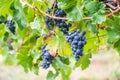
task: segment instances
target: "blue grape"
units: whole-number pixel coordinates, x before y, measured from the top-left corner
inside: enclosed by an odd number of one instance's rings
[[[67,25],[66,20],[56,19],[52,19],[49,17],[47,15],[45,21],[48,29],[51,30],[52,30],[54,26],[58,26],[62,32],[66,35],[68,34],[69,28],[70,27],[73,25],[70,23],[68,23]],[[54,16],[58,17],[62,17],[66,18],[66,14],[65,11],[59,8],[58,7],[57,2],[53,7],[52,5],[52,8],[47,10],[46,14],[47,13],[50,14],[53,9],[53,8],[55,5],[54,14],[53,12]]]
[[[87,33],[84,31],[80,34],[79,35],[80,31],[78,28],[76,31],[73,31],[67,34],[66,37],[66,41],[70,43],[73,55],[74,55],[76,61],[78,61],[80,58],[80,56],[83,56],[83,48],[86,43],[86,39],[84,35]]]
[[[41,48],[42,53],[42,57],[44,61],[43,61],[42,65],[41,65],[43,69],[45,69],[49,68],[50,64],[52,64],[52,62],[54,58],[55,57],[51,56],[48,50],[46,50],[46,46],[48,45],[43,45]]]
[[[6,23],[6,25],[10,31],[14,34],[15,34],[15,30],[14,23],[12,20],[7,20]]]
[[[72,41],[72,44],[77,44],[78,42],[79,41],[76,40]]]
[[[39,37],[40,39],[40,36],[36,36],[35,38],[37,41]]]

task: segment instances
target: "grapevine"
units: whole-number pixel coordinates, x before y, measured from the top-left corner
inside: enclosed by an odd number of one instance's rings
[[[39,69],[48,69],[48,76],[51,75],[48,80],[55,80],[56,77],[60,74],[62,78],[62,80],[69,80],[70,74],[71,74],[73,69],[78,67],[82,69],[83,70],[87,68],[89,66],[90,62],[90,58],[92,58],[92,54],[97,52],[100,48],[102,46],[107,46],[104,48],[112,48],[116,50],[120,55],[120,45],[119,47],[120,41],[120,11],[120,4],[119,0],[65,0],[5,0],[1,1],[0,2],[0,55],[4,56],[5,55],[9,55],[13,54],[15,55],[15,59],[17,59],[16,63],[24,67],[25,72],[33,71],[36,73],[34,74],[39,74]],[[51,68],[55,70],[53,72]]]

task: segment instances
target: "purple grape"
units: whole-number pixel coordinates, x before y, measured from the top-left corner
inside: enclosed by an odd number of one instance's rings
[[[46,50],[46,46],[48,45],[45,45],[41,47],[42,53],[42,57],[44,61],[43,61],[42,65],[41,65],[43,69],[45,69],[49,68],[50,64],[52,64],[52,62],[54,58],[55,57],[51,56],[48,50]]]
[[[76,61],[78,61],[80,58],[80,56],[83,56],[83,48],[86,43],[86,41],[84,40],[86,40],[84,35],[85,35],[86,32],[83,31],[81,35],[80,33],[79,35],[80,31],[78,28],[76,31],[71,31],[73,32],[68,33],[68,35],[66,35],[66,39],[68,43],[69,42],[71,45],[72,52],[74,56]]]

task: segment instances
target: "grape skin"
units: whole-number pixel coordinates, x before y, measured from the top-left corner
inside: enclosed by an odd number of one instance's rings
[[[70,23],[68,23],[67,25],[66,20],[54,19],[49,18],[51,17],[46,16],[46,20],[45,21],[48,29],[51,30],[53,30],[51,29],[55,26],[58,26],[60,29],[64,34],[68,34],[69,28],[70,27],[73,25]],[[55,6],[54,12],[54,16],[58,17],[62,17],[66,18],[66,14],[64,10],[58,8],[57,3]],[[53,10],[53,6],[50,10],[49,8],[46,13],[50,14],[51,10]]]
[[[80,58],[80,56],[83,56],[83,51],[85,43],[86,45],[86,40],[85,36],[86,32],[84,31],[80,34],[79,35],[80,31],[78,28],[76,31],[71,32],[66,35],[66,41],[70,43],[73,55],[74,55],[76,61],[78,61]]]
[[[44,60],[41,66],[44,70],[45,69],[49,68],[50,64],[52,64],[52,62],[54,58],[55,57],[51,56],[48,50],[46,50],[46,46],[48,45],[45,45],[41,47],[42,55],[43,60]]]
[[[14,23],[12,20],[7,20],[6,23],[6,25],[10,31],[14,34],[15,34],[15,30]]]

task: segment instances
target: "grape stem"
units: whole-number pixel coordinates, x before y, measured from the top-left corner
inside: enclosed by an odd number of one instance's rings
[[[98,37],[95,36],[93,37],[87,38],[87,40],[93,39]],[[99,39],[101,37],[105,37],[107,35],[105,34],[101,35],[99,35]]]
[[[33,6],[28,3],[24,0],[22,0],[25,4],[31,8],[32,8],[36,11],[37,11],[42,15],[48,16],[49,17],[53,19],[57,19],[68,20],[68,18],[60,17],[52,16],[43,11],[39,9],[35,6]],[[120,11],[120,7],[117,8],[117,9],[110,13],[106,14],[106,17],[114,16],[112,15]],[[83,20],[92,20],[92,17],[83,17]]]
[[[106,15],[107,17],[114,16],[112,15],[120,11],[120,7],[117,8],[117,9]]]
[[[52,16],[43,11],[39,9],[35,6],[30,5],[29,3],[25,2],[25,0],[22,1],[28,6],[36,11],[37,11],[42,15],[48,16],[49,17],[53,19],[57,19],[68,20],[68,18],[60,17]],[[91,17],[84,17],[83,20],[91,20],[93,18]]]

